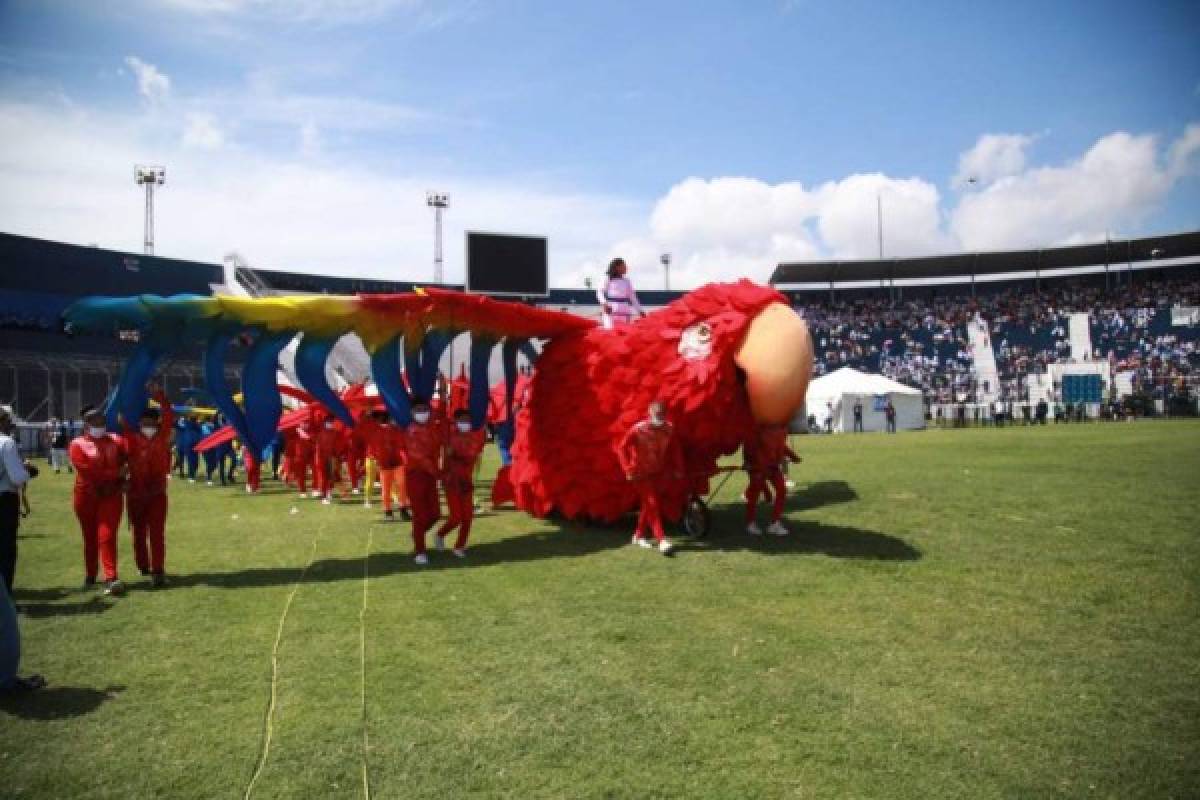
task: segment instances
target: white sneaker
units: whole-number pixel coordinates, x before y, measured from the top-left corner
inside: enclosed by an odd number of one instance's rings
[[[189,482],[194,484],[197,481],[193,478],[189,478]]]
[[[638,546],[649,549],[655,546],[645,537],[635,534],[632,538],[631,543]]]
[[[251,486],[247,485],[246,484],[245,489],[245,490],[247,494],[252,494],[253,490]]]
[[[454,555],[459,558],[462,559],[466,557],[466,553],[464,549],[456,548],[452,551]]]
[[[311,490],[310,493],[310,497],[312,498],[316,498],[320,496],[320,492],[316,490]]]
[[[761,536],[763,532],[756,522],[752,522],[746,526],[746,531],[747,533],[754,536]]]
[[[352,494],[355,495],[359,495],[361,492],[359,488],[353,488],[352,490]]]
[[[327,496],[323,497],[321,501],[322,505],[330,505],[331,503],[331,499]]]
[[[209,480],[205,482],[207,486],[211,487],[214,485],[213,482],[214,481]]]
[[[299,492],[298,495],[299,498],[302,499],[306,498],[308,495],[304,492]]]
[[[772,535],[779,536],[785,536],[789,534],[788,529],[781,523],[783,522],[777,520],[768,527],[767,532]]]
[[[793,489],[796,487],[796,483],[790,479],[786,479],[785,482],[785,487],[788,489]]]
[[[371,508],[371,504],[369,500],[368,501],[364,501],[363,506],[365,508]]]
[[[423,566],[428,564],[428,556],[424,553],[420,553],[422,554],[417,554],[414,558],[414,563],[418,565]]]
[[[446,549],[445,540],[445,536],[435,536],[436,548],[439,551],[443,551]]]
[[[672,543],[668,539],[664,539],[658,542],[658,551],[665,556],[669,556],[673,553],[674,547]]]

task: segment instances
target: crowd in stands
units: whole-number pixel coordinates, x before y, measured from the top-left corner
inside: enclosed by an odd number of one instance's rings
[[[1083,311],[1090,315],[1093,360],[1109,359],[1116,371],[1133,371],[1134,389],[1162,397],[1196,390],[1200,377],[1200,325],[1172,326],[1172,307],[1200,307],[1200,278],[1192,272],[1181,277],[1154,279],[1108,288],[1094,276],[1048,282],[1039,287],[1028,281],[1010,283],[972,295],[963,287],[940,287],[916,298],[891,299],[876,292],[858,297],[848,292],[833,301],[813,294],[797,304],[813,331],[817,376],[844,366],[882,374],[924,391],[929,402],[979,402],[982,386],[977,385],[968,346],[967,324],[978,315],[986,324],[996,359],[1001,400],[1027,396],[1025,377],[1046,372],[1049,364],[1070,361],[1069,315]]]

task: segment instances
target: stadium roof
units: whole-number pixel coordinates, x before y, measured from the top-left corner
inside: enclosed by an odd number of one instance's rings
[[[1012,273],[1029,273],[1194,257],[1200,257],[1200,231],[1179,234],[1032,250],[999,251],[877,260],[823,261],[780,263],[770,278],[770,284],[835,283],[937,278],[942,277],[996,275]]]

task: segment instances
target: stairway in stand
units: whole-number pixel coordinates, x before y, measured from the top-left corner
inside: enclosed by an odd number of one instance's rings
[[[1069,315],[1069,338],[1071,357],[1078,363],[1092,360],[1092,344],[1090,330],[1090,315],[1085,312],[1076,312]]]
[[[991,404],[995,401],[999,383],[998,371],[988,323],[978,314],[967,323],[968,344],[978,389],[978,401]]]

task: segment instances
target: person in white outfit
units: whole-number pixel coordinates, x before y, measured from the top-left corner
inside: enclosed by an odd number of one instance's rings
[[[631,323],[635,317],[645,316],[632,284],[626,276],[627,267],[623,259],[618,257],[610,262],[607,272],[607,277],[601,288],[597,290],[597,297],[603,311],[602,324],[606,330]]]

